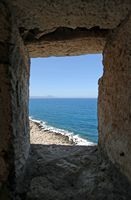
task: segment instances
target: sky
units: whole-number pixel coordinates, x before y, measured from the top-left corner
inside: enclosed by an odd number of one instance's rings
[[[102,56],[101,54],[91,54],[87,55],[75,56],[59,57],[37,58],[32,58],[31,61],[31,65],[30,88],[30,97],[45,97],[68,98],[97,98],[98,94],[98,80],[102,75],[103,73]]]

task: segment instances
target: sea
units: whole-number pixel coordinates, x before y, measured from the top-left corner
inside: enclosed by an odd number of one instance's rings
[[[97,115],[97,99],[93,98],[30,98],[29,103],[29,111],[30,119],[40,123],[43,128],[43,129],[48,130],[69,136],[69,138],[74,140],[77,145],[92,145],[97,144],[98,140],[98,132],[97,128],[98,124]]]

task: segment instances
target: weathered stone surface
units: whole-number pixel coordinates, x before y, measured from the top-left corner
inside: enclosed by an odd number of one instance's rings
[[[38,34],[38,38],[43,34],[51,32],[60,27],[68,27],[74,29],[78,27],[83,27],[89,29],[96,26],[102,29],[110,29],[114,28],[119,25],[122,21],[127,15],[130,10],[131,3],[130,0],[124,0],[126,1],[118,0],[112,0],[108,1],[102,0],[100,1],[96,0],[92,1],[88,0],[45,0],[46,1],[40,0],[35,1],[33,0],[12,0],[11,2],[16,13],[17,18],[18,26],[23,28],[27,30],[35,29],[37,32],[42,31]]]
[[[39,39],[36,39],[34,35],[30,33],[27,34],[25,38],[25,43],[29,51],[31,57],[39,57],[58,56],[69,56],[85,54],[90,53],[101,53],[106,42],[106,38],[108,34],[108,30],[101,30],[98,28],[94,28],[90,30],[86,30],[85,28],[78,28],[74,30],[73,29],[65,28],[58,28],[57,30],[51,33],[47,34],[43,36],[38,40]]]
[[[29,71],[29,59],[21,38],[12,16],[9,11],[8,6],[0,2],[0,23],[2,31],[0,31],[0,184],[8,184],[8,186],[12,186],[17,179],[22,174],[26,161],[28,157],[30,140],[29,142],[28,121],[28,93]],[[1,197],[1,191],[0,192],[0,199]]]
[[[7,181],[10,170],[12,168],[12,164],[10,158],[10,156],[12,156],[12,160],[14,159],[13,154],[13,150],[11,140],[11,133],[12,129],[11,124],[11,110],[10,93],[9,95],[10,88],[9,71],[8,69],[9,57],[8,58],[9,47],[7,44],[9,40],[10,36],[10,32],[11,28],[9,24],[11,23],[10,16],[10,15],[6,7],[0,1],[0,25],[1,29],[0,34],[0,198],[1,196],[1,188],[3,188],[3,184]]]
[[[120,170],[131,180],[131,15],[113,32],[106,45],[103,55],[104,73],[103,77],[99,80],[99,107],[98,105],[99,111],[98,115],[99,117],[99,144],[104,152],[105,151],[116,166],[119,166]]]
[[[31,57],[41,57],[52,56],[77,55],[89,53],[95,53],[102,52],[105,44],[105,34],[103,37],[103,30],[107,30],[107,33],[111,29],[117,27],[128,14],[131,8],[131,0],[120,1],[116,0],[107,1],[103,0],[99,1],[81,0],[45,0],[47,1],[40,0],[36,1],[32,0],[12,0],[11,3],[13,8],[13,12],[16,14],[16,18],[22,37],[28,42],[27,46]],[[70,28],[74,31],[77,36],[76,39],[73,35],[72,39],[61,40],[58,34],[59,42],[56,38],[56,33],[58,28]],[[81,36],[81,33],[77,31],[77,28],[85,28],[85,37]],[[47,35],[52,33],[53,42],[51,41]],[[93,28],[97,29],[94,32],[91,29]],[[100,37],[99,38],[97,30],[98,28]],[[92,38],[92,31],[94,36]],[[60,34],[64,36],[64,33]]]
[[[14,181],[18,184],[21,180],[29,153],[30,147],[29,141],[28,118],[28,97],[29,75],[29,60],[25,45],[27,46],[29,52],[31,57],[46,56],[76,55],[88,53],[100,52],[104,49],[104,74],[99,83],[100,92],[99,97],[99,146],[102,152],[108,155],[109,159],[131,180],[131,100],[131,18],[129,15],[131,8],[131,0],[94,1],[86,0],[40,0],[36,1],[30,0],[17,0],[7,1],[1,0],[0,3],[0,98],[0,199],[2,199],[4,194],[1,195],[2,188],[8,189],[7,185],[10,186]],[[115,188],[115,183],[119,184],[119,179],[112,184],[108,178],[110,188],[103,186],[103,182],[99,182],[99,178],[92,177],[89,171],[93,167],[92,158],[92,153],[88,162],[84,163],[85,174],[87,183],[83,183],[85,192],[95,184],[103,189],[95,188],[99,195],[98,199],[107,198],[107,193],[110,194],[109,200],[114,193],[110,193],[112,186]],[[49,189],[55,186],[49,182],[48,178],[39,178],[40,174],[33,179],[32,177],[30,190],[28,194],[28,198],[33,198],[33,187],[38,194],[39,187],[37,188],[39,180],[42,184],[49,183]],[[69,161],[70,170],[75,170],[77,167],[75,162],[71,166],[72,162],[69,157],[69,160],[61,160],[56,169],[59,171],[60,167],[64,168]],[[122,196],[126,190],[119,186],[115,194],[117,200],[121,198],[118,193],[119,189],[122,190]],[[72,177],[68,172],[64,184],[72,182]],[[73,175],[73,180],[78,181],[77,185],[78,193],[83,180],[75,179]],[[53,162],[50,169],[55,169],[57,161]],[[45,165],[40,165],[41,170],[45,170],[43,175],[47,169]],[[43,192],[44,185],[39,189]],[[130,199],[123,196],[123,200]],[[64,183],[58,180],[57,184]],[[83,158],[80,156],[81,162],[83,162]],[[89,198],[95,199],[94,195]],[[42,164],[45,158],[42,157]],[[72,188],[72,184],[67,186]],[[55,192],[56,197],[59,192]],[[105,179],[103,174],[101,178]],[[86,169],[89,164],[90,168]],[[81,195],[86,194],[80,192]],[[8,6],[10,7],[10,13],[9,11]],[[12,184],[12,187],[17,188]]]
[[[20,36],[17,28],[15,25],[14,17],[12,20],[13,25],[12,28],[10,43],[11,43],[9,50],[9,59],[10,65],[8,66],[9,70],[10,84],[10,97],[11,109],[12,121],[12,125],[13,141],[14,154],[15,158],[14,162],[15,166],[15,181],[18,183],[21,179],[23,175],[26,163],[26,161],[28,158],[30,146],[29,131],[28,107],[29,89],[29,83],[30,67],[30,63],[27,50],[26,49]]]
[[[31,151],[32,149],[30,164],[27,172],[28,176],[25,177],[24,187],[27,192],[27,200],[39,200],[43,199],[50,200],[58,199],[56,200],[65,200],[69,199],[76,200],[88,200],[86,199],[95,200],[106,200],[104,199],[113,200],[129,200],[131,197],[130,191],[130,187],[128,182],[114,167],[111,163],[104,159],[101,159],[97,147],[70,146],[54,145],[42,145],[39,144],[35,145],[31,145]]]

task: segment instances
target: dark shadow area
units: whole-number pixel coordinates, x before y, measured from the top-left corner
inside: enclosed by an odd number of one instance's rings
[[[97,146],[78,146],[56,145],[51,145],[31,144],[31,149],[30,158],[28,161],[28,165],[24,179],[23,183],[24,187],[24,191],[21,195],[23,199],[34,200],[39,200],[43,199],[48,200],[85,200],[89,199],[90,200],[127,200],[131,199],[130,189],[131,189],[129,184],[125,177],[124,178],[121,174],[111,163],[101,156]]]
[[[19,28],[20,32],[20,33],[25,42],[26,43],[35,42],[39,40],[44,41],[54,41],[69,40],[77,38],[92,37],[96,37],[97,34],[97,37],[105,38],[105,40],[107,36],[109,32],[109,30],[107,29],[101,29],[98,27],[94,27],[90,29],[88,29],[80,27],[74,29],[66,27],[60,27],[55,30],[51,32],[46,34],[38,29],[31,29],[28,31],[26,30],[22,27]]]

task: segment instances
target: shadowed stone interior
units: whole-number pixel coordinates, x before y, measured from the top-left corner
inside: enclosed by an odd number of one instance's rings
[[[91,53],[96,53],[103,52],[104,75],[99,82],[98,115],[99,121],[99,143],[98,147],[101,153],[97,156],[103,157],[106,156],[108,161],[112,161],[117,168],[131,181],[131,97],[131,20],[130,16],[131,6],[131,0],[92,1],[88,0],[41,0],[35,1],[17,0],[7,1],[1,0],[0,5],[0,25],[1,29],[0,34],[0,139],[0,199],[7,199],[10,194],[14,196],[18,191],[23,180],[27,166],[30,150],[28,116],[28,100],[29,78],[30,68],[29,57],[44,57],[53,56],[76,55]],[[32,195],[29,191],[29,199]]]

